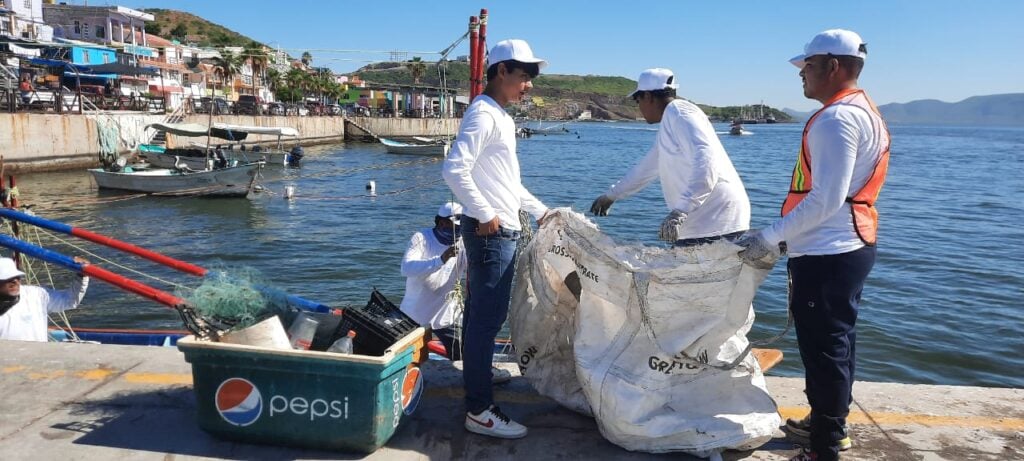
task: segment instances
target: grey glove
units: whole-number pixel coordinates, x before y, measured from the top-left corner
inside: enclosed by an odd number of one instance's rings
[[[615,201],[606,195],[600,195],[592,204],[590,211],[596,216],[607,216],[610,208]]]
[[[678,236],[687,217],[687,214],[677,210],[672,210],[662,222],[659,234],[659,238],[670,243],[675,243],[679,238]]]
[[[743,262],[756,268],[765,270],[770,269],[781,256],[781,251],[779,246],[770,244],[763,236],[760,230],[748,232],[734,242],[745,249],[737,253]]]

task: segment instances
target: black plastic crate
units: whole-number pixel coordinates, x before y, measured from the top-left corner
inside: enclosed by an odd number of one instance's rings
[[[347,334],[348,330],[353,330],[357,333],[353,343],[354,353],[362,355],[382,356],[388,348],[420,326],[412,319],[384,297],[380,292],[374,288],[370,300],[365,307],[352,307],[345,309],[338,329],[339,337]]]

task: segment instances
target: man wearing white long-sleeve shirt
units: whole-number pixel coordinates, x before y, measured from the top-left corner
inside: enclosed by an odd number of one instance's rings
[[[749,228],[750,204],[743,185],[707,116],[696,105],[676,97],[677,84],[673,73],[669,69],[655,68],[641,72],[637,89],[631,95],[638,103],[641,112],[648,123],[660,123],[655,142],[646,156],[604,194],[594,201],[591,210],[596,216],[605,216],[613,203],[640,191],[656,179],[660,179],[666,205],[670,212],[663,221],[659,235],[661,239],[678,246],[688,246],[705,243],[723,238],[735,239]]]
[[[88,277],[77,277],[73,279],[71,287],[65,290],[55,290],[38,286],[22,285],[24,273],[18,270],[13,260],[9,258],[0,258],[0,339],[44,342],[48,340],[47,327],[49,314],[56,313],[76,308],[85,294],[89,281]],[[87,264],[82,258],[74,258],[78,264]]]
[[[487,84],[483,94],[475,98],[467,110],[450,153],[443,166],[443,177],[464,208],[461,230],[468,258],[467,287],[463,327],[463,372],[467,412],[464,427],[471,432],[501,438],[522,438],[528,433],[526,427],[512,420],[494,404],[491,371],[494,341],[507,316],[517,247],[516,242],[520,235],[519,210],[524,209],[542,222],[547,208],[522,185],[516,149],[515,122],[502,106],[521,100],[532,89],[532,81],[547,63],[534,56],[528,44],[521,40],[505,40],[497,43],[488,55]]]
[[[458,251],[462,241],[457,238],[462,210],[459,204],[450,201],[440,207],[434,219],[436,226],[418,231],[412,237],[401,264],[401,274],[406,277],[406,289],[400,308],[420,325],[428,326],[444,345],[448,356],[452,360],[461,360],[461,343],[454,330],[457,308],[456,301],[447,297],[465,270],[465,251]]]
[[[787,420],[786,430],[800,439],[806,450],[792,459],[798,461],[828,461],[839,459],[839,452],[853,446],[845,425],[852,397],[856,358],[856,324],[863,287],[875,261],[878,220],[875,204],[885,179],[890,155],[890,136],[880,112],[857,82],[867,56],[866,44],[856,32],[834,28],[816,35],[790,63],[799,68],[805,97],[824,104],[807,122],[787,196],[782,207],[782,217],[763,230],[750,233],[736,243],[746,248],[739,255],[749,264],[757,266],[774,260],[783,241],[787,245],[790,282],[789,308],[794,320],[800,354],[805,370],[805,391],[811,410],[805,418]]]

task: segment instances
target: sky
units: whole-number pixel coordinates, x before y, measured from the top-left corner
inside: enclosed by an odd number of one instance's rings
[[[90,5],[114,4],[136,8],[168,8],[190,12],[297,56],[310,49],[314,64],[349,73],[370,62],[390,60],[387,52],[340,52],[335,50],[404,51],[430,62],[466,31],[468,19],[482,8],[489,8],[488,47],[505,38],[527,39],[536,55],[550,61],[545,73],[624,76],[634,80],[645,67],[668,67],[676,73],[680,95],[696,102],[720,106],[764,103],[777,108],[811,110],[819,104],[803,97],[797,69],[788,63],[818,31],[840,27],[858,32],[868,45],[868,58],[859,83],[880,104],[927,99],[955,102],[976,95],[1024,92],[1024,0],[842,1],[628,1],[524,0],[516,1],[410,0],[340,1],[318,0],[127,0],[123,2],[89,1]],[[469,54],[465,41],[452,56]]]

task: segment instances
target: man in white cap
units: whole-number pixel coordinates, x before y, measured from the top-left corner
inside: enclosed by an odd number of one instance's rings
[[[468,431],[500,438],[521,438],[527,434],[527,428],[508,417],[494,404],[491,373],[494,341],[507,317],[518,240],[521,232],[519,212],[522,208],[542,222],[548,209],[522,185],[516,149],[515,123],[503,107],[521,100],[532,88],[532,81],[547,63],[535,56],[526,41],[513,39],[498,42],[488,54],[487,85],[483,93],[474,100],[465,113],[457,136],[448,157],[442,166],[443,177],[454,194],[465,207],[461,230],[468,257],[467,291],[463,327],[463,370],[467,414],[464,425]]]
[[[89,281],[88,277],[80,276],[74,278],[70,288],[60,291],[42,287],[22,284],[25,274],[17,268],[15,262],[9,258],[0,258],[0,339],[46,342],[48,338],[47,329],[49,314],[60,312],[76,308],[85,294]],[[75,262],[83,265],[88,263],[83,259],[76,257]]]
[[[874,206],[887,172],[890,138],[885,122],[871,99],[856,85],[867,54],[866,45],[857,33],[836,29],[817,34],[791,62],[799,68],[805,97],[822,102],[824,106],[807,121],[789,191],[781,209],[783,217],[764,229],[749,234],[736,243],[746,248],[739,255],[752,265],[764,265],[764,259],[779,255],[781,242],[787,244],[790,285],[789,307],[794,319],[801,358],[805,369],[805,391],[812,411],[803,419],[786,421],[789,433],[809,439],[809,449],[792,459],[799,460],[832,460],[852,445],[846,429],[855,371],[855,326],[863,285],[875,262],[878,215]]]
[[[596,216],[606,216],[613,203],[640,191],[656,179],[660,179],[665,202],[669,210],[661,225],[659,237],[676,246],[690,246],[708,243],[721,239],[736,239],[749,228],[750,204],[744,187],[737,173],[706,114],[694,104],[676,97],[677,83],[671,69],[654,68],[643,71],[639,77],[637,89],[630,95],[639,105],[640,110],[648,124],[660,123],[654,144],[643,159],[638,163],[621,179],[593,202],[591,210]]]
[[[448,202],[440,206],[434,219],[435,227],[422,229],[413,235],[402,261],[400,273],[407,278],[405,294],[400,308],[419,324],[430,328],[432,332],[444,345],[447,358],[453,361],[462,360],[461,332],[456,329],[459,307],[455,298],[449,296],[458,281],[466,272],[466,257],[459,234],[463,207],[456,202]],[[508,382],[512,377],[506,370],[492,369],[494,383]]]

